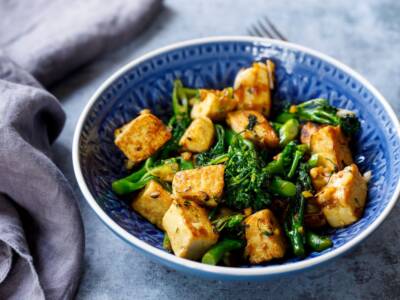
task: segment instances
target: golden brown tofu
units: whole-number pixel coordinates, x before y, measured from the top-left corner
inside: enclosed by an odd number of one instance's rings
[[[281,258],[285,255],[286,243],[283,231],[273,213],[268,209],[264,209],[251,215],[245,219],[246,228],[245,231],[245,235],[247,242],[245,250],[245,255],[249,257],[249,263],[256,264],[268,261],[277,258]]]
[[[222,195],[224,184],[224,165],[213,165],[196,169],[180,171],[175,176],[172,183],[173,193],[174,194],[184,199],[196,201],[197,203],[211,207],[217,206],[219,200]]]
[[[163,225],[170,240],[173,251],[176,256],[189,259],[196,260],[202,257],[207,250],[218,241],[218,235],[215,231],[209,219],[206,210],[193,201],[185,200],[179,198],[175,198],[169,209],[165,214],[163,220]]]
[[[191,117],[194,119],[201,117],[207,117],[214,121],[224,120],[227,112],[235,110],[237,106],[237,100],[233,97],[233,93],[231,88],[227,88],[221,91],[219,90],[210,90],[200,89],[200,101],[194,104],[191,111]]]
[[[214,126],[212,122],[209,118],[205,117],[200,117],[194,120],[193,120],[181,138],[179,143],[182,147],[184,151],[188,151],[198,153],[207,151],[211,146],[213,142],[215,134]]]
[[[325,226],[327,222],[325,217],[322,211],[317,202],[317,199],[314,197],[309,197],[311,198],[307,198],[305,209],[304,218],[304,222],[307,228],[319,228]]]
[[[301,128],[300,139],[301,143],[310,146],[311,136],[321,128],[321,125],[311,122],[306,122]]]
[[[132,203],[132,208],[150,222],[155,225],[161,229],[163,229],[162,222],[164,215],[170,206],[172,202],[172,198],[170,193],[163,188],[157,181],[151,180],[145,187],[135,198]]]
[[[265,63],[257,62],[253,63],[252,67],[239,71],[235,79],[234,86],[234,93],[238,103],[238,110],[256,110],[268,116],[271,108],[271,91],[274,87],[274,73],[275,67],[273,62],[269,60]]]
[[[259,112],[250,110],[244,111],[237,111],[228,113],[226,121],[228,125],[232,128],[232,130],[238,133],[240,132],[242,136],[246,139],[250,140],[262,147],[274,148],[279,145],[279,139],[277,135],[265,117]],[[256,123],[252,130],[248,129],[249,122],[251,118],[256,118]]]
[[[313,154],[319,154],[319,160],[318,164],[328,169],[333,171],[342,170],[344,167],[353,163],[352,156],[350,150],[348,146],[348,140],[343,134],[339,126],[326,126],[321,128],[311,136],[310,145],[310,149]]]
[[[346,226],[355,222],[361,217],[367,197],[367,183],[360,173],[356,165],[352,164],[341,171],[333,175],[326,186],[321,191],[318,195],[318,202],[330,226],[335,227],[341,227]]]
[[[322,189],[329,181],[330,177],[333,175],[333,171],[330,169],[320,166],[319,167],[315,167],[310,170],[310,175],[312,183],[316,191],[318,191]]]
[[[152,155],[158,150],[171,138],[171,134],[167,127],[157,117],[150,113],[145,113],[140,115],[136,118],[121,128],[115,139],[115,143],[121,151],[125,154],[127,158],[135,164],[146,159]]]

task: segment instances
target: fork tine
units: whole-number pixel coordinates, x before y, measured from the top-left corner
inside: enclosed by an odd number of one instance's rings
[[[280,38],[276,36],[273,31],[266,26],[260,19],[257,23],[258,27],[261,32],[263,32],[265,33],[260,36],[265,36],[265,35],[273,39],[278,39]]]
[[[247,33],[251,36],[258,36],[258,34],[254,31],[253,26],[251,26],[247,28]]]
[[[279,38],[280,39],[284,41],[288,41],[287,40],[278,30],[269,19],[267,16],[264,16],[264,20],[266,21],[270,28]]]
[[[268,34],[264,33],[261,29],[254,25],[252,26],[250,26],[249,31],[251,35],[262,37],[269,36]]]

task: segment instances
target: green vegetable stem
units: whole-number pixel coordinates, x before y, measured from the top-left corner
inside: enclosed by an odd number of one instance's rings
[[[289,181],[284,180],[278,177],[274,177],[269,187],[269,191],[270,191],[274,194],[285,197],[292,197],[296,195],[296,185]]]
[[[191,89],[183,88],[181,80],[174,80],[174,87],[172,95],[172,99],[173,115],[168,123],[168,127],[170,127],[172,131],[172,135],[171,139],[167,142],[158,155],[158,159],[166,159],[179,150],[179,141],[187,128],[191,123],[189,107],[188,93],[192,95]]]
[[[142,168],[137,171],[126,177],[113,182],[112,185],[112,189],[116,194],[121,195],[128,194],[144,187],[150,180],[155,179],[173,174],[180,170],[192,169],[193,165],[190,161],[186,161],[180,157],[160,161],[159,165],[152,166],[153,159],[149,158],[145,163]]]
[[[292,113],[290,113],[286,111],[284,111],[277,116],[274,121],[278,123],[283,124],[292,119],[296,118],[296,115]]]
[[[304,210],[305,200],[302,194],[301,186],[298,184],[296,187],[296,197],[291,200],[289,207],[289,212],[285,219],[284,226],[286,234],[288,237],[291,244],[294,255],[300,257],[304,257],[306,252],[305,251],[304,242],[305,244],[305,231],[303,223],[304,215]]]
[[[219,233],[223,232],[227,234],[236,236],[237,237],[242,237],[243,233],[243,225],[244,215],[240,214],[235,214],[231,215],[225,216],[220,217],[215,220],[211,221],[214,227]]]
[[[280,144],[283,146],[287,145],[289,142],[295,140],[299,132],[300,125],[297,119],[293,118],[287,121],[281,126],[279,130]]]
[[[320,252],[331,247],[332,245],[332,241],[329,237],[325,236],[321,236],[317,234],[307,230],[306,235],[306,241],[308,246],[314,251]]]
[[[294,175],[299,163],[301,159],[308,149],[307,145],[298,145],[293,141],[288,143],[280,154],[278,154],[278,159],[274,160],[267,164],[263,171],[271,175],[280,175],[291,179]]]
[[[225,253],[240,249],[244,247],[244,245],[243,241],[230,239],[224,239],[215,245],[204,254],[202,258],[202,263],[212,265],[217,265],[220,261]]]

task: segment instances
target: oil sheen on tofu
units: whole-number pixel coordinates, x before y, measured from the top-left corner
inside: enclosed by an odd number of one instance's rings
[[[195,260],[199,259],[208,249],[218,241],[218,236],[209,220],[206,210],[193,201],[183,199],[176,197],[163,217],[163,226],[169,238],[174,254],[179,257]]]
[[[321,126],[315,123],[311,122],[306,122],[301,128],[300,138],[300,142],[303,144],[305,144],[308,146],[310,146],[311,136],[318,131],[321,127]]]
[[[213,207],[217,206],[218,202],[222,195],[224,186],[224,165],[213,165],[196,169],[180,171],[175,176],[172,183],[173,193],[178,196],[184,199],[196,201],[198,203],[209,207]]]
[[[184,151],[194,152],[195,153],[199,153],[207,151],[211,146],[213,142],[215,134],[214,124],[212,122],[208,117],[200,117],[192,121],[192,122],[183,135],[180,140],[179,144]]]
[[[239,71],[235,79],[234,86],[234,94],[238,104],[238,110],[256,110],[268,116],[271,109],[271,91],[274,87],[274,72],[275,66],[273,62],[267,59],[266,63],[259,62],[253,63],[252,67]]]
[[[232,129],[234,131],[241,134],[245,139],[248,139],[254,142],[261,147],[274,148],[279,145],[279,139],[277,135],[267,120],[262,114],[257,111],[249,110],[238,110],[240,111],[231,112],[227,114],[226,122]],[[251,129],[248,128],[249,120],[251,117],[255,118],[255,126]]]
[[[132,208],[150,222],[155,225],[159,228],[163,230],[162,220],[164,215],[170,206],[172,202],[172,198],[170,193],[163,188],[157,181],[151,180],[140,192],[134,199],[132,203]]]
[[[253,214],[246,218],[245,222],[246,224],[245,234],[247,242],[245,250],[245,255],[249,257],[249,262],[256,264],[268,261],[277,258],[281,258],[285,255],[286,245],[284,234],[277,220],[273,214],[269,209],[264,209]]]
[[[154,154],[158,150],[171,138],[171,134],[167,127],[163,123],[163,122],[151,113],[145,113],[140,115],[117,131],[116,134],[115,143],[118,147],[126,156],[129,160],[135,164],[148,158]]]
[[[310,150],[312,154],[318,155],[318,166],[311,169],[310,174],[314,188],[318,191],[322,189],[327,184],[334,173],[353,163],[352,155],[348,143],[348,138],[346,138],[341,130],[339,126],[319,126],[313,123],[309,122],[302,127],[301,140],[307,143],[309,141]]]
[[[343,227],[353,223],[359,219],[363,211],[365,205],[367,194],[367,183],[360,173],[356,164],[351,165],[346,167],[341,171],[333,175],[326,186],[321,191],[318,195],[318,202],[321,206],[324,214],[330,226],[335,227]]]
[[[214,121],[219,121],[224,119],[227,113],[236,109],[238,103],[236,99],[234,98],[232,88],[227,88],[220,91],[218,90],[210,90],[200,89],[199,92],[200,97],[199,101],[194,103],[191,112],[191,117],[194,119],[202,117],[207,117]]]
[[[348,146],[348,140],[341,131],[340,127],[336,126],[326,126],[319,129],[311,135],[310,142],[310,149],[313,154],[318,154],[320,157],[319,161],[319,165],[330,170],[342,170],[345,166],[349,165],[353,162],[350,150]]]

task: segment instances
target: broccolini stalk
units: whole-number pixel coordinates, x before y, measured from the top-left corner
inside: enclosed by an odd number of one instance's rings
[[[293,118],[287,121],[281,126],[279,130],[280,143],[281,147],[286,145],[291,141],[295,140],[298,134],[300,129],[300,125],[297,119]]]
[[[296,148],[291,166],[287,176],[288,178],[292,178],[294,176],[301,159],[302,159],[308,148],[306,145],[302,144],[303,145],[298,145]]]
[[[185,95],[190,99],[195,98],[200,98],[200,96],[199,89],[198,89],[183,87],[182,90]]]
[[[284,222],[284,226],[286,234],[288,237],[291,244],[293,253],[299,257],[305,257],[305,249],[304,245],[305,239],[305,231],[303,225],[305,200],[302,194],[301,186],[298,184],[296,187],[296,197],[292,199],[289,205],[289,212]]]
[[[314,251],[320,252],[332,246],[332,241],[329,237],[325,236],[321,236],[317,234],[310,231],[306,231],[306,241],[308,246]]]
[[[229,129],[225,131],[225,143],[227,146],[231,146],[236,140],[236,136],[239,134],[230,129]]]
[[[355,115],[351,114],[347,114],[343,115],[338,114],[338,109],[330,105],[326,99],[319,98],[304,102],[295,106],[294,108],[295,114],[300,120],[311,121],[319,123],[340,126],[343,131],[346,135],[350,136],[356,133],[360,128],[360,123],[358,119]]]
[[[212,265],[217,265],[220,261],[225,253],[232,252],[230,251],[238,250],[244,247],[244,243],[240,240],[224,239],[215,245],[204,254],[202,258],[202,263]]]
[[[300,160],[303,156],[307,149],[307,146],[303,145],[298,145],[292,141],[287,144],[283,150],[278,156],[278,159],[273,161],[269,163],[263,168],[263,172],[272,175],[279,175],[284,176],[290,178],[294,175],[293,172],[295,172],[297,167]]]
[[[142,168],[130,175],[126,177],[113,182],[112,184],[112,188],[115,193],[119,195],[127,194],[143,188],[150,180],[155,179],[161,179],[171,177],[180,170],[189,169],[193,168],[193,164],[189,161],[184,161],[181,157],[177,157],[161,161],[157,166],[151,166],[152,159],[148,159]]]
[[[172,95],[172,99],[173,115],[169,121],[168,125],[172,130],[172,135],[171,139],[167,142],[161,150],[158,156],[159,159],[165,159],[171,156],[171,154],[175,153],[180,149],[179,141],[187,128],[191,122],[189,110],[189,104],[188,95],[193,93],[191,89],[184,88],[180,80],[174,80],[174,87]]]
[[[275,119],[274,122],[281,123],[279,124],[283,124],[292,119],[296,118],[296,115],[287,111],[284,111],[278,115]]]
[[[296,195],[296,185],[289,181],[284,180],[278,177],[275,177],[271,182],[268,188],[269,191],[279,196],[288,197],[292,197]]]
[[[308,161],[307,163],[310,168],[312,168],[317,167],[319,159],[319,154],[312,154],[312,155]]]
[[[223,216],[216,219],[212,221],[212,223],[217,232],[228,231],[232,234],[233,232],[239,236],[241,236],[242,235],[244,215],[240,214],[235,214],[233,215]]]

